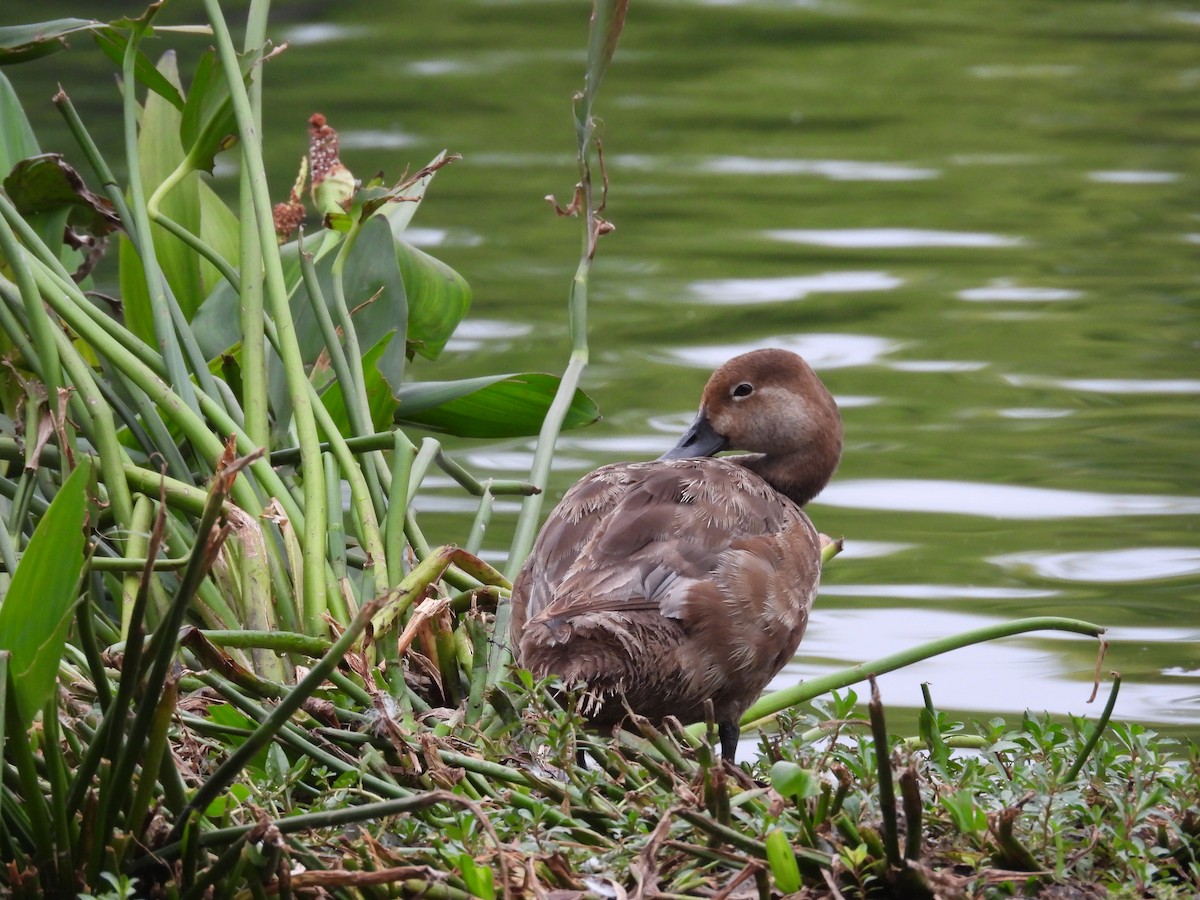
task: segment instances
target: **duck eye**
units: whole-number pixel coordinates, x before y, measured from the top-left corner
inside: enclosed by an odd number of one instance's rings
[[[743,398],[751,394],[754,389],[752,385],[748,383],[741,383],[734,388],[731,395],[735,398]]]

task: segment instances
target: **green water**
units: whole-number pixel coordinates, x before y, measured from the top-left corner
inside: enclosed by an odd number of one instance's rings
[[[847,552],[828,569],[807,638],[779,685],[975,626],[1030,615],[1069,615],[1112,626],[1105,668],[1125,677],[1116,715],[1200,732],[1200,326],[1200,155],[1200,3],[1002,2],[634,2],[623,41],[599,101],[611,189],[607,213],[617,230],[604,239],[592,278],[591,361],[585,384],[606,413],[602,423],[563,438],[550,499],[599,463],[657,456],[689,418],[709,369],[744,348],[781,344],[811,360],[842,405],[848,444],[838,478],[810,508],[820,529],[847,538]],[[555,218],[543,195],[569,198],[575,179],[569,97],[582,84],[585,2],[469,2],[384,5],[357,0],[335,4],[277,4],[273,34],[293,47],[267,67],[267,147],[276,195],[283,197],[305,147],[305,118],[321,110],[342,133],[345,162],[359,175],[396,175],[447,147],[465,158],[438,176],[416,221],[420,240],[467,276],[477,294],[471,317],[441,363],[417,363],[417,378],[563,367],[566,356],[565,296],[579,250],[579,223]],[[880,682],[891,706],[917,706],[926,680],[939,707],[983,714],[1029,708],[1089,713],[1095,642],[1045,634],[960,651]],[[61,81],[99,129],[113,114],[116,91],[83,41],[77,51],[9,72],[19,88]],[[433,540],[463,540],[470,504],[436,480],[420,501]],[[518,477],[528,470],[531,441],[499,446],[452,442],[465,462],[483,475]],[[485,545],[502,559],[515,507],[502,503]],[[50,111],[40,110],[39,133],[62,134]],[[198,20],[190,4],[172,4],[168,18]],[[52,14],[100,14],[60,2]]]

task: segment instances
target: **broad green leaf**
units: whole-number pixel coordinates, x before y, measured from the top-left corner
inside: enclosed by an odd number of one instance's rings
[[[0,608],[0,649],[10,652],[10,674],[19,716],[28,727],[54,692],[59,663],[71,621],[84,561],[84,524],[87,486],[91,475],[91,459],[86,457],[63,485],[38,524],[18,564]]]
[[[468,311],[471,300],[471,290],[464,278],[446,264],[401,240],[395,240],[395,248],[408,303],[408,341],[410,350],[429,359],[436,359],[441,353],[446,343]]]
[[[161,96],[177,109],[182,110],[184,106],[184,101],[178,86],[172,83],[156,68],[151,60],[139,48],[135,57],[135,77],[136,81]],[[94,28],[93,37],[104,54],[117,65],[118,69],[123,67],[128,37],[124,32],[111,27]]]
[[[237,132],[236,119],[232,103],[230,87],[224,76],[223,70],[214,50],[210,49],[201,59],[188,92],[183,110],[179,135],[183,146],[195,167],[211,172],[216,154],[230,145]],[[248,71],[261,58],[259,53],[248,53],[238,59],[244,80]]]
[[[798,801],[819,795],[821,791],[821,781],[815,773],[792,762],[782,760],[775,763],[770,769],[770,780],[772,788],[784,797],[791,797]]]
[[[466,437],[499,438],[536,435],[560,385],[558,377],[540,372],[494,376],[447,382],[430,382],[404,385],[400,391],[395,421]],[[584,426],[598,420],[599,412],[594,402],[582,390],[576,390],[563,424],[563,430]]]
[[[9,673],[11,661],[11,653],[6,650],[0,650],[0,748],[5,748],[6,719],[7,709]]]
[[[155,345],[155,338],[152,317],[144,269],[139,255],[134,245],[125,234],[121,232],[118,236],[118,279],[121,292],[124,323],[127,328],[148,344]]]
[[[222,280],[217,283],[190,323],[195,337],[205,358],[211,360],[234,349],[242,339],[240,298],[230,285]],[[301,280],[298,240],[279,247],[286,285],[294,307],[297,301],[294,292]],[[305,252],[314,254],[318,262],[328,255],[326,240],[330,233],[324,231],[306,235],[304,242]],[[301,301],[307,305],[307,299],[302,297]]]
[[[469,853],[464,852],[459,854],[458,864],[463,880],[472,896],[484,900],[494,900],[496,895],[492,867],[478,864]]]
[[[121,226],[119,218],[115,213],[111,201],[90,191],[77,171],[65,162],[61,154],[42,154],[17,161],[3,181],[4,190],[18,211],[25,217],[52,211],[67,210],[70,223],[77,230],[100,236],[107,235]],[[55,242],[61,241],[61,231]]]
[[[784,894],[794,893],[801,888],[801,876],[794,852],[784,832],[776,827],[767,836],[765,842],[768,863],[777,888]]]
[[[376,433],[390,428],[398,404],[378,367],[378,362],[396,335],[390,332],[364,355],[362,364],[366,391],[373,429]],[[334,379],[321,396],[322,401],[341,433],[347,437],[354,434],[347,411],[341,381]]]
[[[240,256],[240,221],[235,214],[205,182],[198,182],[200,213],[200,237],[222,257],[236,266]],[[206,296],[223,280],[215,266],[202,258],[200,265],[202,288]]]
[[[40,151],[34,134],[18,98],[7,78],[0,72],[0,122],[4,123],[0,131],[0,177],[5,177],[20,160],[38,155]]]
[[[68,46],[67,35],[90,30],[101,24],[93,20],[74,18],[64,18],[38,23],[0,28],[0,65],[19,63],[49,55],[64,49]]]

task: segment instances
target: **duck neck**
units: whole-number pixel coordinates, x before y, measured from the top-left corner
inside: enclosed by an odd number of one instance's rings
[[[823,490],[836,470],[840,454],[829,454],[819,447],[783,454],[749,454],[732,458],[760,477],[776,490],[802,507]]]

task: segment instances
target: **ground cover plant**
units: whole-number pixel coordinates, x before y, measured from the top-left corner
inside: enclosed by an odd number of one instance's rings
[[[259,125],[264,73],[270,66],[266,2],[252,2],[237,48],[220,4],[208,0],[201,36],[156,27],[157,3],[137,18],[105,23],[73,19],[0,29],[0,64],[62,51],[107,53],[122,74],[126,157],[115,167],[102,157],[64,87],[56,98],[84,165],[40,146],[10,85],[0,76],[0,352],[3,356],[0,653],[0,883],[11,896],[369,896],[491,897],[752,896],[1192,896],[1199,885],[1200,773],[1194,752],[1137,726],[1029,717],[1018,723],[954,724],[928,700],[918,737],[890,736],[878,696],[864,706],[845,688],[938,651],[1041,628],[1100,634],[1089,622],[1036,618],[959,636],[766,697],[742,723],[761,728],[759,759],[738,769],[719,763],[713,730],[640,723],[615,739],[583,732],[574,709],[510,666],[505,645],[508,581],[532,543],[557,433],[595,420],[596,407],[577,387],[587,361],[587,291],[591,264],[604,232],[605,179],[592,110],[624,23],[624,3],[595,4],[584,87],[575,104],[580,183],[560,212],[582,220],[582,252],[569,297],[572,344],[565,372],[415,381],[407,364],[417,354],[434,363],[471,303],[466,279],[404,239],[428,185],[454,158],[444,154],[389,181],[360,182],[338,160],[336,125],[313,113],[309,153],[290,198],[268,197]],[[482,437],[540,436],[527,482],[478,479],[416,430]],[[410,502],[435,467],[479,500],[457,546],[430,546]],[[475,555],[497,495],[524,497],[507,570],[498,572]],[[212,43],[193,73],[145,53],[148,36]],[[237,203],[226,203],[205,180],[218,153],[240,166]],[[117,298],[96,291],[97,265],[116,271]]]

